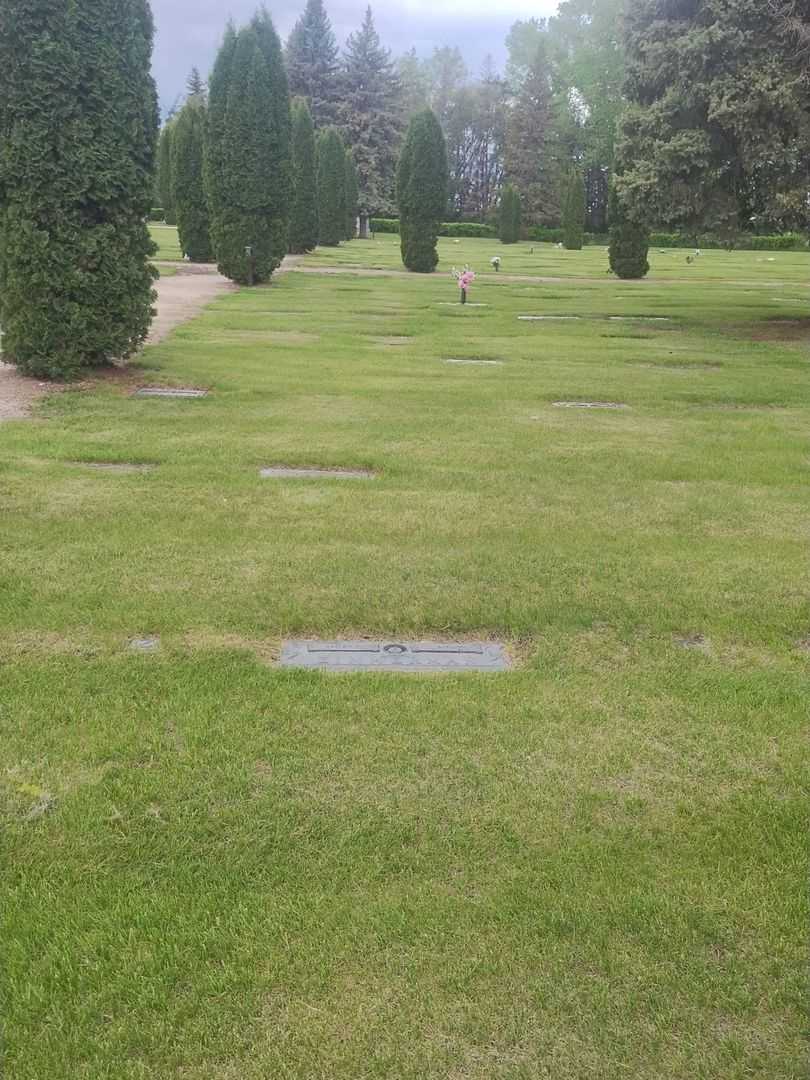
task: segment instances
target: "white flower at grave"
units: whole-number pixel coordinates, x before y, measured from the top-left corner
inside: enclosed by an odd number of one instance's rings
[[[501,260],[499,256],[493,256],[490,261],[491,265],[496,268],[500,266]]]

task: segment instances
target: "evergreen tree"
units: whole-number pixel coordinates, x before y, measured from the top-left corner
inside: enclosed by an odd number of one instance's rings
[[[336,246],[345,238],[346,226],[346,178],[345,149],[339,133],[335,127],[331,126],[318,132],[317,147],[318,201],[319,221],[319,242],[324,245]]]
[[[618,152],[625,165],[617,182],[629,216],[693,233],[703,231],[734,232],[755,216],[767,221],[790,220],[802,225],[807,220],[808,160],[810,153],[810,108],[806,85],[806,60],[784,15],[787,10],[798,25],[810,28],[810,8],[806,0],[784,3],[749,0],[630,0],[626,21],[627,74],[624,93],[629,104],[621,121]]]
[[[565,185],[562,223],[563,233],[563,242],[566,249],[571,250],[582,250],[584,239],[585,200],[585,191],[582,173],[578,168],[572,167],[568,172]]]
[[[305,253],[317,247],[319,236],[316,146],[312,118],[305,98],[296,98],[292,106],[292,146],[294,194],[290,222],[289,248],[292,253]]]
[[[508,178],[519,190],[523,198],[528,220],[531,224],[551,225],[558,221],[560,215],[559,192],[559,170],[555,152],[550,66],[547,61],[545,47],[539,47],[520,84],[520,89],[508,114],[504,152],[504,170]]]
[[[59,377],[132,354],[145,340],[152,316],[154,270],[148,260],[154,249],[146,224],[152,196],[158,116],[155,86],[149,73],[154,28],[147,0],[85,0],[81,5],[39,0],[0,0],[0,319],[4,357],[25,372],[43,377]]]
[[[620,279],[642,279],[649,271],[648,255],[649,245],[649,232],[647,228],[631,220],[624,211],[614,188],[610,193],[609,211],[610,233],[609,256],[610,268]]]
[[[292,190],[291,118],[288,88],[279,41],[267,12],[263,9],[238,33],[229,26],[211,78],[206,163],[206,182],[211,222],[211,235],[220,272],[240,283],[267,281],[286,255]]]
[[[403,263],[410,271],[431,273],[438,263],[437,240],[447,203],[449,174],[446,144],[439,122],[434,113],[429,109],[415,115],[410,121],[399,162],[397,178],[397,193],[400,215],[400,235]]]
[[[174,196],[172,136],[173,136],[173,121],[165,123],[161,130],[158,143],[157,162],[158,190],[166,224],[173,225],[177,224]]]
[[[349,37],[344,55],[343,98],[338,116],[345,142],[352,148],[366,207],[373,213],[387,215],[395,209],[395,183],[397,156],[402,137],[402,89],[390,52],[382,46],[374,24],[372,10],[368,7],[360,30]]]
[[[172,144],[172,167],[173,201],[176,214],[180,247],[192,262],[208,262],[212,260],[213,254],[210,238],[210,225],[203,173],[206,108],[204,100],[200,93],[194,93],[187,101],[173,123]]]
[[[188,97],[205,97],[205,84],[197,67],[195,66],[192,68],[186,84],[187,92]]]
[[[499,211],[499,234],[501,241],[505,244],[517,243],[520,236],[521,216],[522,212],[520,195],[514,185],[508,184],[502,189]]]
[[[291,94],[306,97],[316,129],[336,122],[341,90],[339,52],[334,34],[322,0],[307,0],[305,10],[294,26],[287,41],[285,59]]]
[[[358,172],[351,151],[346,150],[345,157],[345,189],[346,211],[346,226],[345,239],[350,240],[355,238],[357,230],[357,218],[359,210],[360,198]]]

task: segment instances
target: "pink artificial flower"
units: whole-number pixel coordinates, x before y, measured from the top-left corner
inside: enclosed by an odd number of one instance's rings
[[[460,288],[464,291],[466,291],[475,279],[475,275],[473,271],[469,270],[466,270],[459,275],[458,280]]]

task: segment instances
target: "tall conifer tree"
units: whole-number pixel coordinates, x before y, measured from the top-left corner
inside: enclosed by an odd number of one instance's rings
[[[630,0],[626,17],[627,70],[624,95],[629,103],[621,122],[617,154],[624,164],[616,183],[629,216],[694,233],[702,231],[734,232],[756,217],[761,221],[792,220],[799,225],[807,221],[807,192],[810,187],[810,100],[807,93],[806,65],[784,13],[789,11],[797,26],[810,28],[810,5],[804,0],[781,3],[773,0]]]
[[[331,126],[319,132],[317,143],[319,232],[319,242],[324,245],[335,246],[346,237],[346,178],[345,149],[339,133],[335,127]]]
[[[527,219],[532,224],[552,225],[559,220],[560,210],[559,191],[560,177],[555,159],[551,77],[545,48],[541,46],[537,51],[521,82],[519,91],[508,114],[504,152],[504,170],[509,180],[516,186],[523,197]]]
[[[230,25],[215,65],[210,84],[206,169],[206,183],[211,219],[211,235],[220,272],[240,283],[267,281],[287,252],[289,219],[292,197],[291,123],[289,93],[280,44],[268,14],[263,8],[238,34]]]
[[[4,357],[26,372],[47,377],[70,375],[80,368],[130,356],[145,340],[152,316],[154,270],[148,260],[154,249],[146,224],[152,196],[158,117],[155,87],[150,74],[153,25],[147,0],[83,0],[82,5],[40,0],[0,0],[0,319]]]
[[[438,263],[437,240],[447,203],[449,173],[446,144],[438,119],[431,109],[427,109],[411,118],[398,165],[397,182],[397,194],[400,216],[400,238],[403,263],[410,271],[431,273]]]
[[[306,97],[315,126],[319,128],[335,122],[341,93],[341,84],[339,52],[334,34],[322,0],[307,0],[305,10],[294,26],[287,41],[285,59],[288,74],[290,91],[293,95]]]
[[[305,253],[317,247],[319,236],[316,145],[313,123],[306,99],[296,98],[292,106],[292,145],[294,194],[290,221],[289,244],[292,253]]]
[[[402,110],[402,89],[395,65],[388,50],[383,47],[373,21],[372,9],[368,6],[361,29],[349,37],[344,55],[343,96],[339,117],[344,139],[352,151],[358,169],[360,185],[369,210],[378,214],[390,214],[395,209],[395,184],[397,157],[403,133]]]
[[[203,174],[206,107],[202,92],[197,92],[188,99],[173,123],[172,144],[172,171],[173,199],[177,221],[179,239],[181,248],[192,262],[210,262],[213,256],[210,234],[210,221]]]

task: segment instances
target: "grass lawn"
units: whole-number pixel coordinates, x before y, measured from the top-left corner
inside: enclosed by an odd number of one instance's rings
[[[541,286],[501,278],[480,278],[463,310],[450,277],[283,274],[269,287],[228,294],[118,377],[48,397],[35,420],[0,426],[4,572],[0,587],[0,717],[6,866],[2,898],[6,1074],[16,1080],[742,1080],[803,1077],[806,883],[810,359],[809,256],[708,253],[691,268],[670,253],[649,281],[628,286],[604,275],[604,252],[543,250],[535,272],[527,244],[514,253],[520,271],[599,280]],[[273,667],[284,635],[494,638],[508,641],[519,666],[503,676],[322,675]],[[396,237],[314,253],[307,263],[396,265]],[[373,481],[260,479],[259,468],[279,464],[376,469]],[[205,399],[132,399],[139,383],[211,387]],[[492,245],[465,240],[455,261],[485,267]],[[615,411],[556,407],[559,401],[621,403]],[[159,634],[160,651],[139,655],[127,643]],[[93,469],[100,462],[152,465],[132,472]],[[520,322],[521,314],[581,316],[566,321]],[[446,359],[490,359],[499,365],[447,364]]]

